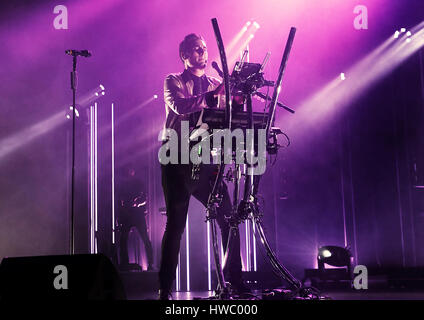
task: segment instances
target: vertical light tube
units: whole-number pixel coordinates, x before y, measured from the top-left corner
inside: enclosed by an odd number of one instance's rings
[[[97,191],[97,150],[97,103],[95,103],[94,106],[90,106],[90,253],[97,253],[97,243],[96,234],[98,230],[97,215],[98,202]]]
[[[357,237],[356,216],[355,195],[354,191],[353,176],[352,160],[351,139],[352,139],[351,134],[350,123],[348,119],[347,124],[347,128],[349,135],[349,143],[348,147],[349,149],[348,153],[349,169],[350,181],[351,203],[352,216],[353,232],[354,256],[354,260],[356,264],[359,264],[358,258],[357,245]]]
[[[189,256],[190,251],[189,250],[189,217],[187,214],[186,225],[186,285],[187,291],[190,291],[190,277]]]
[[[111,188],[112,206],[112,244],[115,244],[115,184],[114,186],[115,178],[115,170],[114,149],[114,139],[115,135],[114,128],[114,103],[112,103],[111,106],[111,130],[112,134],[111,139],[111,157],[112,163],[111,174],[112,186],[111,184],[112,190]]]
[[[211,283],[211,259],[210,236],[210,221],[208,220],[206,224],[207,228],[207,255],[208,273],[208,291],[210,291],[212,290]]]
[[[346,247],[348,246],[347,237],[346,215],[345,200],[345,184],[344,180],[343,159],[343,136],[342,127],[339,127],[339,132],[340,138],[339,142],[340,144],[339,148],[340,166],[340,185],[341,193],[342,213],[343,221],[344,241],[344,246]]]
[[[98,142],[97,132],[98,132],[97,110],[97,103],[95,103],[94,110],[95,117],[94,130],[94,144],[95,148],[94,163],[95,173],[94,171],[95,177],[95,208],[94,213],[95,231],[94,238],[95,248],[95,252],[96,254],[98,252],[97,243],[98,219],[98,182],[98,150],[97,146]]]
[[[178,263],[176,271],[176,291],[180,291],[180,261],[181,263],[180,258],[180,254],[178,254]]]
[[[94,106],[90,106],[90,253],[94,253],[94,211],[95,206],[94,203]]]
[[[250,227],[249,220],[246,220],[245,225],[245,235],[246,243],[245,241],[246,257],[246,270],[244,271],[251,271],[250,260],[250,234],[249,229]]]
[[[256,236],[255,223],[251,223],[253,230],[252,234],[253,236],[253,269],[254,267],[253,271],[257,272],[257,266],[256,249]]]
[[[66,199],[69,204],[71,203],[71,189],[72,169],[71,164],[72,140],[71,132],[68,129],[66,132],[66,193],[67,197]],[[71,210],[70,205],[67,205],[67,217],[69,221],[71,218]],[[72,239],[72,232],[70,229],[69,234],[69,238]],[[75,237],[72,241],[74,250],[75,252],[75,247],[74,245],[75,241]]]

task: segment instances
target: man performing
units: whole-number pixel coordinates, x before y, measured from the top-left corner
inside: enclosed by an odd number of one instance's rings
[[[201,164],[198,179],[192,179],[193,164],[177,164],[171,164],[161,165],[162,183],[167,212],[167,219],[166,226],[162,241],[162,251],[159,275],[159,299],[166,300],[172,298],[171,289],[175,277],[181,238],[185,227],[191,194],[205,206],[206,206],[218,169],[217,165]],[[166,77],[164,84],[164,96],[166,112],[165,128],[175,130],[181,140],[181,121],[188,121],[191,113],[199,111],[206,107],[217,107],[218,96],[223,93],[223,85],[216,79],[205,75],[205,69],[207,64],[208,54],[205,41],[201,36],[189,33],[179,45],[179,55],[186,69],[180,74],[171,74]],[[237,229],[230,252],[224,270],[225,279],[231,283],[231,288],[237,293],[244,291],[241,275],[240,237]],[[224,215],[230,216],[231,210],[231,203],[226,185],[223,183],[222,188],[223,198],[218,210],[217,221],[221,230],[222,242],[226,247],[230,227]],[[181,154],[179,154],[179,161],[181,161]]]

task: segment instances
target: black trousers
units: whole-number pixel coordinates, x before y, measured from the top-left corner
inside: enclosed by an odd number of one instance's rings
[[[146,219],[143,212],[140,208],[135,207],[133,208],[120,208],[119,215],[119,221],[121,225],[120,236],[119,245],[120,243],[120,265],[126,265],[129,263],[128,250],[128,239],[129,233],[132,227],[136,227],[137,230],[144,244],[149,267],[153,265],[153,253],[152,246],[150,240],[148,236],[147,228]]]
[[[161,166],[162,176],[162,185],[166,204],[167,214],[167,220],[164,235],[162,241],[162,250],[159,274],[160,288],[168,290],[171,289],[175,277],[181,238],[184,231],[191,194],[205,206],[207,205],[208,197],[216,177],[217,165],[202,165],[200,169],[200,177],[198,181],[191,180],[192,168],[191,164],[179,164],[177,165],[169,164]],[[241,281],[240,235],[237,229],[234,233],[233,240],[230,246],[231,249],[224,270],[224,275],[226,280],[233,284],[238,285]],[[230,227],[223,215],[229,216],[231,212],[231,202],[227,188],[224,183],[222,187],[223,199],[218,209],[217,216],[217,221],[221,231],[222,240],[226,250]]]

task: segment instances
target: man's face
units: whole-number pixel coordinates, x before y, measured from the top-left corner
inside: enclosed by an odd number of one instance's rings
[[[203,69],[207,66],[208,55],[206,43],[202,40],[201,39],[197,39],[193,44],[190,50],[189,51],[189,55],[187,59],[188,66],[194,68]]]

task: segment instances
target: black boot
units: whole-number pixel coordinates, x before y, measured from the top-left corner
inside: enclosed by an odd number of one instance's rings
[[[170,289],[160,289],[158,293],[158,300],[172,300],[172,296],[171,291]]]

